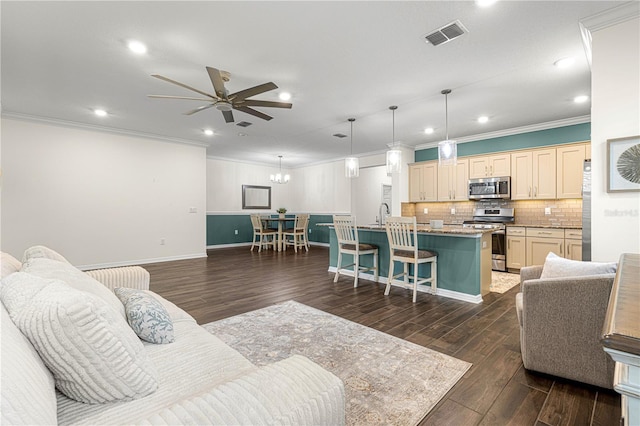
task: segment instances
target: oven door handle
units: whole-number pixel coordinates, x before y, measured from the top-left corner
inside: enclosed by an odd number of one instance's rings
[[[503,235],[505,234],[505,230],[496,230],[491,233],[493,234],[499,235]]]

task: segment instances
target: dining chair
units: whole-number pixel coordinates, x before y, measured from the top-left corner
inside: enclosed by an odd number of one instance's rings
[[[284,250],[286,251],[287,245],[293,245],[296,254],[299,246],[301,248],[304,247],[308,252],[309,248],[307,234],[309,218],[309,214],[296,214],[294,221],[294,227],[283,232],[283,236]],[[287,237],[291,237],[291,239],[287,239]]]
[[[263,224],[262,220],[259,214],[251,214],[250,216],[253,228],[253,239],[250,251],[253,251],[253,249],[257,244],[258,248],[258,252],[261,252],[263,245],[268,247],[271,243],[273,245],[273,249],[276,250],[277,238],[278,231],[267,229],[266,230]],[[269,236],[272,239],[269,242]]]
[[[427,250],[420,250],[418,247],[416,217],[388,217],[386,221],[386,230],[390,253],[390,261],[388,279],[384,295],[389,294],[393,279],[402,276],[404,279],[405,288],[410,288],[410,283],[409,264],[413,264],[413,302],[416,303],[418,285],[430,283],[432,294],[436,294],[437,286],[437,253]],[[429,278],[420,279],[418,276],[418,264],[431,263],[431,273]],[[394,275],[394,266],[396,261],[403,263],[403,272],[398,274]]]
[[[374,281],[378,282],[378,248],[376,245],[360,243],[359,242],[355,216],[345,215],[333,215],[333,223],[338,241],[338,256],[336,269],[336,273],[334,277],[334,283],[338,281],[341,271],[348,271],[346,268],[353,266],[354,280],[354,288],[358,287],[358,280],[360,272],[374,271]],[[360,265],[360,256],[373,255],[373,266],[369,267]],[[353,256],[354,263],[342,266],[342,254],[348,254]]]

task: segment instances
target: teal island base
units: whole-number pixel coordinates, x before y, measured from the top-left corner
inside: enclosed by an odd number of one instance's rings
[[[446,228],[436,231],[425,227],[418,230],[418,248],[437,252],[437,295],[480,304],[484,295],[488,293],[491,281],[491,232],[484,230],[463,230],[459,228]],[[378,282],[386,284],[389,271],[389,247],[385,227],[358,227],[359,242],[373,244],[379,246],[379,277]],[[329,272],[336,272],[338,252],[338,245],[335,230],[331,226],[330,239],[330,255]],[[430,265],[419,265],[418,276],[426,278],[430,276]],[[362,266],[372,266],[372,256],[361,256]],[[374,281],[374,272],[362,273],[360,273],[359,278]],[[342,265],[353,264],[352,256],[343,254]],[[431,293],[430,285],[419,285],[417,291]],[[397,261],[394,266],[394,274],[401,272],[402,264]],[[404,282],[396,279],[391,285],[405,287]],[[354,275],[347,271],[344,275]]]

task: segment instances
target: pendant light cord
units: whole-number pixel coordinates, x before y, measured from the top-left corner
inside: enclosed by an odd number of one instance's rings
[[[395,145],[395,110],[399,107],[395,106],[390,106],[389,109],[392,110],[392,140],[391,149],[393,149]]]
[[[350,156],[353,157],[353,122],[357,119],[353,118],[349,118],[348,121],[350,122],[351,128],[350,137],[351,135],[350,146]]]
[[[449,140],[448,129],[448,94],[451,93],[451,89],[445,89],[440,92],[445,95],[445,126],[446,138],[447,142]]]

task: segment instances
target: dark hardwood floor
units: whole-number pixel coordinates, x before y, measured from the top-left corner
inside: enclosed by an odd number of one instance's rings
[[[482,304],[472,304],[442,297],[419,293],[417,303],[412,303],[410,291],[393,287],[390,296],[384,297],[384,285],[364,280],[354,290],[352,278],[342,277],[338,283],[333,283],[333,274],[328,272],[328,248],[313,246],[309,252],[250,252],[248,247],[210,250],[207,258],[143,265],[151,274],[151,289],[186,310],[201,324],[221,319],[289,300],[294,300],[472,363],[472,367],[420,424],[425,425],[620,425],[620,397],[613,391],[593,387],[524,370],[520,355],[518,326],[514,304],[517,287],[503,294],[490,293]]]

